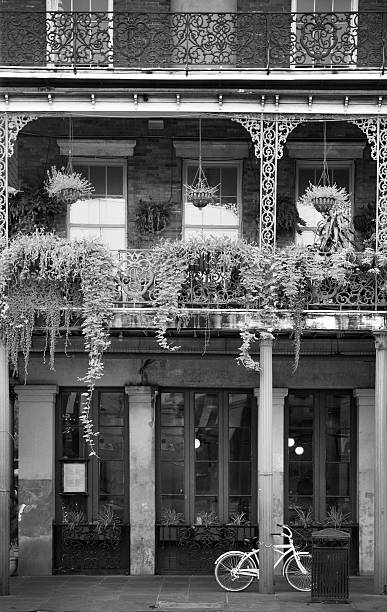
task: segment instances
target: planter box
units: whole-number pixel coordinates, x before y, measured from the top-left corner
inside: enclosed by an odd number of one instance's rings
[[[120,524],[115,529],[109,528],[104,532],[99,533],[95,524],[82,524],[71,527],[65,524],[54,524],[54,574],[69,574],[73,573],[82,574],[129,574],[130,564],[130,527],[126,524]]]

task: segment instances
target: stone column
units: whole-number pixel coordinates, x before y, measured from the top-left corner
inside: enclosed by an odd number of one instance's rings
[[[273,532],[278,532],[277,524],[283,524],[284,490],[284,444],[283,440],[284,432],[284,400],[288,393],[288,388],[273,388],[273,400],[272,398],[273,408],[272,412],[273,418],[273,435],[272,439],[273,459]],[[254,392],[259,410],[259,388],[255,388]],[[282,568],[280,564],[275,571],[276,575],[282,575]]]
[[[7,349],[5,343],[0,343],[0,584],[0,595],[9,595],[9,554],[10,532],[9,528],[10,524],[10,501],[11,451],[10,411],[9,394],[8,355]]]
[[[375,333],[376,361],[375,384],[375,528],[374,551],[374,585],[375,593],[380,594],[386,593],[387,589],[387,467],[387,333]]]
[[[359,569],[360,575],[373,574],[374,570],[374,477],[375,455],[375,389],[354,389],[354,396],[357,402],[358,422],[358,439],[357,443],[358,469],[357,482],[359,537]]]
[[[274,532],[273,515],[273,418],[272,359],[272,351],[273,339],[270,333],[260,340],[260,380],[258,414],[258,511],[259,539],[268,544],[273,544],[272,532]],[[260,572],[259,589],[260,593],[274,593],[274,573],[273,568],[274,556],[272,547],[261,545],[259,554]]]
[[[54,476],[55,470],[55,401],[58,390],[56,385],[22,385],[14,387],[18,397],[19,415],[19,510],[20,517],[19,528],[19,557],[18,572],[19,576],[46,575],[52,575],[52,557],[53,547],[52,522],[54,518],[55,498]]]
[[[129,399],[129,442],[130,521],[131,542],[130,547],[131,575],[155,574],[155,520],[156,516],[155,499],[155,429],[154,388],[143,386],[126,386],[125,391]]]

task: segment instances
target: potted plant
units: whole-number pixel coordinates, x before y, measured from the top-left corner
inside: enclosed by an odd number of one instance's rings
[[[165,229],[169,218],[171,203],[164,201],[154,201],[151,199],[147,200],[140,200],[138,206],[136,218],[136,223],[140,234],[151,234],[153,235],[159,233]]]
[[[47,194],[57,202],[60,202],[66,204],[71,204],[80,199],[84,199],[90,196],[94,189],[94,187],[79,173],[73,171],[71,167],[66,168],[62,167],[59,171],[54,165],[47,172],[48,177],[44,184]]]
[[[295,232],[301,233],[300,226],[305,226],[306,224],[304,220],[300,216],[296,204],[293,199],[285,195],[278,195],[276,209],[276,230],[277,236],[288,235],[294,236]]]

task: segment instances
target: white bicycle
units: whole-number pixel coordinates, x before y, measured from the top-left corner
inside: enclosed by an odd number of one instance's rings
[[[225,552],[215,562],[215,578],[220,587],[228,591],[241,591],[249,587],[254,578],[259,579],[259,548],[252,548],[248,553],[236,550]],[[309,552],[301,552],[296,549],[293,540],[293,531],[286,525],[277,525],[282,528],[282,533],[272,534],[288,539],[287,543],[279,544],[266,544],[259,541],[259,545],[272,546],[274,551],[278,556],[274,563],[274,569],[284,560],[282,571],[288,582],[295,589],[301,591],[311,591],[311,574],[312,558]]]

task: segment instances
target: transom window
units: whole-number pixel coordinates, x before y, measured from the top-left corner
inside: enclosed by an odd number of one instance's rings
[[[126,174],[123,162],[85,161],[76,160],[73,164],[74,170],[80,173],[88,179],[95,189],[91,198],[86,200],[79,200],[70,206],[69,219],[69,235],[70,239],[85,237],[97,237],[113,250],[121,250],[126,248]]]
[[[162,392],[159,397],[157,411],[158,433],[157,441],[158,469],[157,509],[159,518],[163,509],[171,508],[181,513],[186,524],[200,523],[202,512],[212,513],[221,522],[228,522],[232,514],[243,513],[246,520],[253,520],[256,514],[255,501],[256,443],[252,433],[256,431],[256,421],[253,398],[249,393],[242,391],[186,391],[172,390]]]
[[[297,234],[297,244],[310,245],[314,243],[318,224],[323,220],[323,217],[313,206],[303,205],[298,205],[299,216],[305,221],[306,226],[300,227],[301,234]],[[323,162],[313,162],[301,161],[297,163],[297,180],[296,199],[303,195],[310,183],[317,185],[320,180],[323,170]],[[340,188],[345,188],[349,195],[353,194],[353,163],[348,161],[336,161],[328,162],[328,171],[330,184],[335,184]]]
[[[233,239],[238,239],[240,234],[241,206],[241,164],[237,162],[205,162],[203,168],[210,187],[220,185],[213,204],[199,209],[186,199],[186,194],[184,189],[184,208],[183,237],[188,238],[195,235],[201,235],[228,236]],[[184,168],[184,184],[193,184],[198,167],[197,162],[186,162]]]
[[[296,509],[300,509],[305,513],[311,512],[312,518],[323,523],[331,507],[342,512],[353,523],[356,518],[356,475],[355,418],[352,391],[295,391],[289,393],[286,403],[285,438],[286,477],[285,481],[287,494],[285,505],[286,520],[297,520],[299,516]]]
[[[108,507],[124,522],[128,521],[128,416],[124,390],[110,389],[94,391],[91,415],[95,428],[101,434],[95,438],[96,450],[99,460],[92,458],[87,461],[87,493],[74,493],[62,494],[58,489],[56,514],[59,522],[63,522],[63,513],[72,510],[82,511],[86,522],[96,521],[98,513]],[[89,451],[83,437],[83,429],[79,421],[84,399],[80,389],[63,389],[59,397],[56,452],[57,460],[57,485],[60,489],[62,463],[88,458]]]

